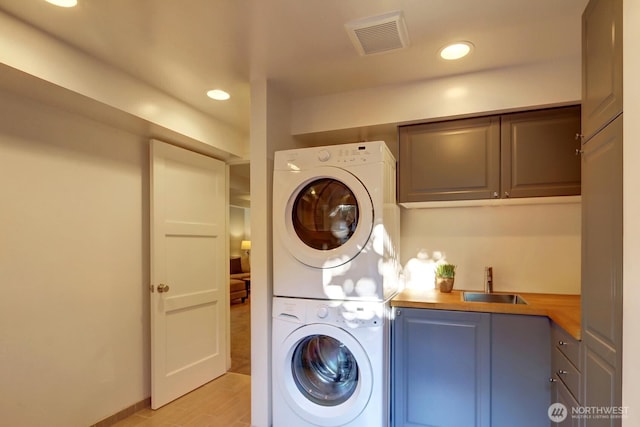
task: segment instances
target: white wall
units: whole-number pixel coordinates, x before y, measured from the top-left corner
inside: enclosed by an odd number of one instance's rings
[[[290,134],[291,103],[286,94],[273,83],[257,76],[252,82],[251,113],[251,204],[253,214],[251,218],[252,246],[251,260],[252,276],[252,294],[251,317],[252,343],[251,354],[252,374],[252,425],[256,427],[271,427],[271,326],[272,322],[271,311],[273,293],[272,278],[272,194],[273,160],[275,151],[295,147],[295,143]]]
[[[426,209],[402,209],[401,214],[401,255],[406,274],[410,275],[413,266],[425,263],[424,254],[428,256],[427,265],[443,257],[447,262],[457,264],[455,289],[483,290],[484,266],[492,266],[494,274],[494,291],[503,291],[580,294],[580,244],[581,228],[579,203],[557,204],[514,206],[453,207]],[[421,277],[414,274],[407,286],[433,288],[433,277]],[[418,272],[428,268],[419,267]]]
[[[251,225],[253,231],[252,252],[251,354],[251,422],[254,427],[271,427],[271,300],[272,296],[271,271],[271,206],[273,158],[269,154],[267,143],[267,124],[268,94],[267,81],[263,79],[255,79],[251,84],[251,151],[250,155],[251,171],[252,206],[255,212],[264,212],[264,215],[253,215]]]
[[[231,206],[229,208],[229,230],[228,228],[230,244],[230,256],[241,256],[242,252],[240,248],[242,240],[250,240],[250,210],[246,208]]]
[[[623,282],[623,296],[624,300],[623,321],[623,405],[629,407],[629,418],[623,421],[624,427],[632,427],[640,425],[640,351],[640,336],[637,331],[640,320],[640,255],[640,193],[637,186],[640,181],[640,111],[640,52],[637,47],[637,42],[640,38],[640,1],[623,1],[624,20],[623,25],[624,85],[624,131],[623,147],[624,163],[623,167],[624,205]]]
[[[7,93],[0,93],[0,280],[2,291],[0,305],[0,424],[20,426],[89,426],[149,396],[148,243],[148,155],[146,142],[131,134]]]
[[[303,99],[294,101],[291,132],[295,135],[360,127],[400,123],[489,112],[577,102],[581,99],[581,61],[579,56],[542,64],[532,64],[509,68],[496,69],[480,72],[437,79],[420,81],[402,85],[380,87]]]

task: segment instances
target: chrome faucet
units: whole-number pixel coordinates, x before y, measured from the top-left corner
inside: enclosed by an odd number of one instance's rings
[[[493,291],[493,271],[492,267],[485,267],[484,293],[492,293]]]

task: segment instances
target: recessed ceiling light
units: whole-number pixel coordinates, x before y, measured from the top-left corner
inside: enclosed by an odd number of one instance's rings
[[[75,7],[77,4],[77,0],[44,0],[51,4],[61,7],[69,8],[71,7]]]
[[[459,59],[469,54],[473,48],[473,44],[465,41],[466,42],[459,42],[446,46],[440,50],[440,57],[446,60],[454,60]]]
[[[229,93],[219,89],[213,89],[215,90],[210,90],[207,92],[207,96],[213,99],[218,100],[228,100],[230,97]]]

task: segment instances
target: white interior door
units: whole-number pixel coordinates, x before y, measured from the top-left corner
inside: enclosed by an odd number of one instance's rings
[[[156,409],[184,394],[221,375],[226,371],[228,318],[227,287],[227,238],[226,225],[227,215],[226,166],[221,161],[157,141],[151,140],[151,330],[152,408]]]

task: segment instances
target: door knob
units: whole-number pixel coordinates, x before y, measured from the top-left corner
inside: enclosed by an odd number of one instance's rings
[[[158,285],[157,288],[158,293],[161,293],[168,292],[170,288],[168,285],[162,283]]]

